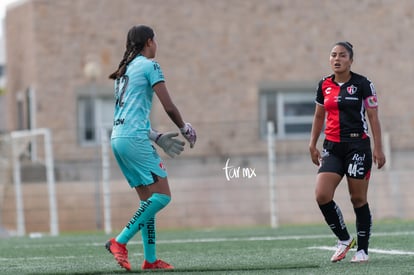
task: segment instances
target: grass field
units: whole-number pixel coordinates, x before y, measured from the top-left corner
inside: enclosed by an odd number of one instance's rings
[[[175,266],[175,270],[168,272],[154,271],[158,274],[164,273],[183,274],[351,274],[414,274],[414,222],[385,221],[374,224],[370,247],[370,263],[354,264],[349,262],[355,251],[350,251],[346,259],[337,263],[329,262],[336,240],[325,225],[292,226],[284,226],[277,229],[261,228],[186,230],[159,230],[158,235],[158,256]],[[149,273],[140,270],[140,265],[143,259],[142,250],[139,237],[128,245],[133,272],[126,272],[118,266],[110,254],[104,248],[104,243],[109,237],[102,233],[79,233],[77,234],[63,234],[59,237],[21,238],[12,238],[0,239],[0,274],[97,274]],[[348,224],[350,232],[355,236],[354,224]]]

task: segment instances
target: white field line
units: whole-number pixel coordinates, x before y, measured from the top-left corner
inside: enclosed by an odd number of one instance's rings
[[[22,261],[30,260],[35,261],[39,260],[52,259],[68,259],[87,258],[95,258],[96,256],[89,255],[75,256],[56,256],[50,255],[52,256],[42,257],[44,256],[28,257],[16,257],[10,258],[0,257],[0,262],[2,261],[6,261],[10,262],[11,258],[13,261],[24,260]]]
[[[289,236],[273,236],[251,237],[225,238],[206,238],[188,239],[166,240],[158,240],[157,243],[193,243],[214,242],[221,242],[228,241],[226,242],[239,241],[272,241],[295,240],[311,239],[332,238],[332,239],[336,238],[332,235],[293,235]],[[378,237],[399,236],[414,235],[414,231],[408,231],[404,232],[381,232],[372,234],[372,237]],[[138,241],[134,243],[139,243]]]
[[[187,239],[165,240],[158,240],[157,243],[162,244],[197,243],[224,242],[249,241],[273,241],[294,240],[313,239],[330,238],[334,239],[333,235],[293,235],[291,236],[273,236],[251,237],[223,238],[205,238]],[[410,251],[390,250],[376,249],[370,248],[369,251],[374,253],[378,253],[394,255],[414,255],[414,252]],[[414,231],[407,231],[405,232],[380,232],[372,234],[373,237],[402,236],[414,235]],[[72,258],[76,258],[76,256],[49,256],[47,257],[30,257],[12,258],[15,260],[34,260],[49,259],[52,257],[65,259]],[[69,247],[73,245],[69,244],[46,244],[30,245],[29,244],[19,247],[15,247],[16,249],[21,248],[32,248],[36,246],[44,246],[57,248],[62,247]],[[319,246],[317,247],[308,247],[308,249],[336,250],[334,246],[330,247],[326,246]],[[104,246],[104,243],[85,243],[84,246]],[[10,258],[0,257],[0,261],[10,261]],[[130,241],[129,244],[141,244],[137,241]],[[93,256],[81,256],[84,257],[95,257]],[[73,244],[77,246],[80,244]]]
[[[331,234],[326,235],[305,235],[271,236],[251,237],[217,238],[202,238],[186,239],[164,240],[157,240],[157,243],[162,244],[168,244],[191,243],[227,242],[244,241],[274,241],[293,240],[316,239],[325,239],[329,238],[334,239],[336,238]],[[378,237],[401,236],[414,235],[414,231],[402,231],[398,232],[383,232],[373,233],[371,237]],[[73,244],[69,243],[65,244],[52,244],[36,244],[39,246],[53,248],[67,247],[74,246],[78,246],[78,243]],[[27,245],[16,246],[15,249],[24,248],[31,248],[37,246],[32,244],[25,244]],[[103,246],[105,243],[85,243],[84,246]],[[140,241],[130,241],[129,244],[140,244]]]
[[[390,255],[414,255],[414,252],[410,251],[393,250],[389,250],[379,249],[369,248],[369,253],[387,254]],[[308,247],[308,249],[315,249],[324,250],[335,251],[336,249],[336,247],[323,246],[316,246],[314,247]],[[355,252],[355,248],[350,250],[354,250]]]

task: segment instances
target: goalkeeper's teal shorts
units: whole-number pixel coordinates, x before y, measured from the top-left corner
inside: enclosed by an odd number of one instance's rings
[[[167,173],[162,160],[151,142],[148,138],[124,137],[111,138],[111,144],[114,155],[121,170],[129,184],[132,188],[144,185],[149,185],[157,181],[157,176],[163,178],[167,177]]]

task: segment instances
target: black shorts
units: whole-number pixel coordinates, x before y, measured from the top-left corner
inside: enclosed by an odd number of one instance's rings
[[[324,140],[321,165],[317,173],[326,172],[333,172],[338,174],[342,177],[346,174],[347,177],[359,179],[369,179],[372,165],[372,152],[369,138],[366,139],[352,142],[340,142],[340,143]]]

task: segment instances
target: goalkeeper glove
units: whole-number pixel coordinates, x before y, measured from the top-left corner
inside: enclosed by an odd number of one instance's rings
[[[185,123],[184,127],[182,128],[180,128],[181,133],[190,144],[190,148],[193,148],[197,138],[195,129],[194,129],[190,123]]]
[[[151,129],[150,131],[149,138],[153,141],[164,150],[165,153],[172,158],[179,155],[184,149],[184,142],[178,139],[173,138],[178,136],[178,133],[168,132],[163,134],[155,131]]]

